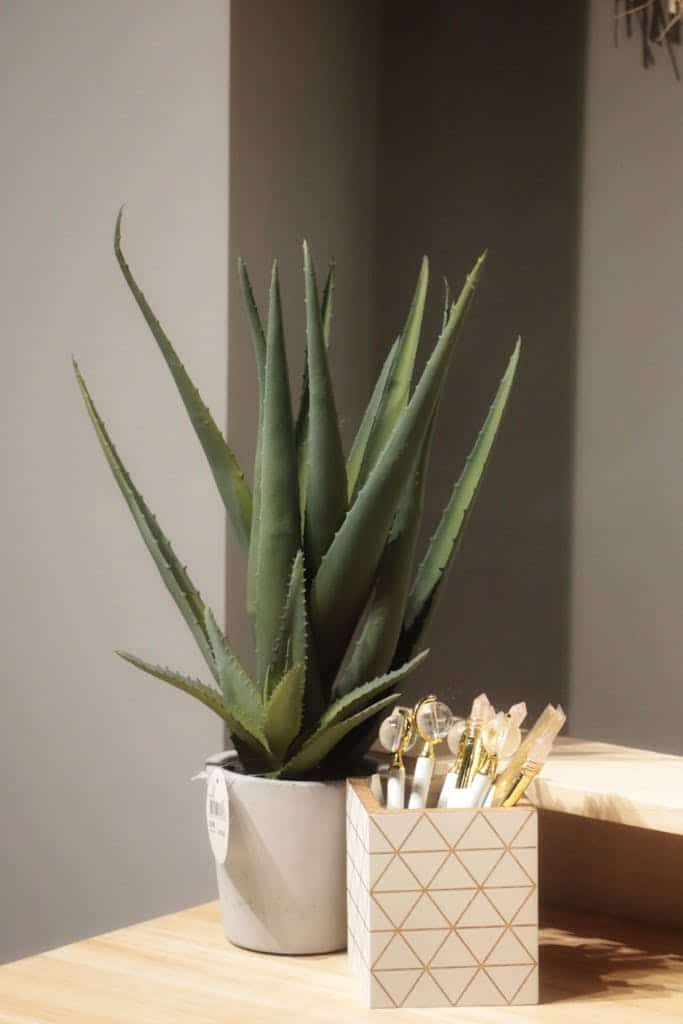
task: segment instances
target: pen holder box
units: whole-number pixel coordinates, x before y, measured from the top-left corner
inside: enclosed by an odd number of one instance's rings
[[[370,1008],[526,1005],[538,1003],[538,888],[537,811],[525,802],[511,808],[388,810],[375,799],[368,779],[349,779],[347,785],[347,877],[348,947],[351,969],[360,982],[364,1001]]]

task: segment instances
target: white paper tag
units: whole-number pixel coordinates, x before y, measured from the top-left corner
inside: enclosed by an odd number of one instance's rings
[[[220,864],[225,863],[227,856],[229,833],[229,802],[228,791],[224,771],[219,768],[210,768],[208,772],[206,800],[206,812],[207,826],[211,847],[216,860]]]

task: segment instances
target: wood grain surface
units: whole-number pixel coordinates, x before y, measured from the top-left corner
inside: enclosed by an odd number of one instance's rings
[[[510,1008],[370,1011],[362,1008],[344,954],[290,958],[259,955],[230,946],[223,937],[217,904],[212,903],[89,939],[0,967],[0,1021],[4,1024],[224,1024],[268,1024],[272,1021],[321,1022],[328,1024],[356,1024],[384,1019],[397,1023],[458,1020],[459,1024],[502,1024],[511,1020],[598,1024],[680,1023],[683,1018],[683,934],[676,930],[657,930],[608,918],[558,911],[548,913],[541,940],[541,1004],[537,1007]]]

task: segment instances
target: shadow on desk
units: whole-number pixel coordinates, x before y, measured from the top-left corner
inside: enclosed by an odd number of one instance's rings
[[[668,991],[680,994],[681,972],[683,965],[683,934],[678,930],[648,930],[641,924],[600,915],[590,918],[590,934],[586,934],[586,914],[548,906],[545,911],[540,950],[541,1003],[547,1004],[568,999],[587,998],[600,994],[613,998],[660,996]]]

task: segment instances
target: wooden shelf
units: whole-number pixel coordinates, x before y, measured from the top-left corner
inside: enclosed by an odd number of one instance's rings
[[[683,757],[561,736],[557,741],[552,753],[540,776],[529,790],[529,797],[539,808],[567,813],[593,819],[638,827],[683,836]],[[446,772],[450,760],[448,755],[439,755],[436,773]]]
[[[683,1018],[683,942],[679,932],[654,930],[605,918],[556,911],[546,922],[541,935],[541,1006],[453,1010],[393,1010],[384,1015],[362,1008],[344,954],[293,958],[261,955],[231,947],[223,937],[217,904],[209,904],[44,953],[0,968],[0,1020],[5,1024],[181,1024],[224,1024],[238,1020],[245,1024],[284,1021],[348,1024],[385,1020],[399,1024],[456,1020],[474,1024],[505,1024],[511,1020],[587,1024],[635,1024],[655,1018],[659,1024],[674,1024]]]
[[[683,836],[683,758],[654,752],[595,742],[567,738],[559,739],[543,772],[534,784],[531,799],[541,808]]]

